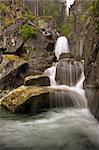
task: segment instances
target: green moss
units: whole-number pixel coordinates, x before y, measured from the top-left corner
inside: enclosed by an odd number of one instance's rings
[[[30,12],[27,12],[25,15],[25,17],[29,20],[35,20],[36,16],[32,16],[34,15]]]
[[[9,20],[5,20],[5,27],[7,27],[15,23],[16,20],[15,19],[11,19]]]
[[[95,0],[92,5],[91,9],[93,16],[99,16],[99,0]]]
[[[11,61],[19,61],[17,62],[22,61],[23,61],[27,63],[28,62],[18,56],[14,55],[3,55],[4,59]]]
[[[5,11],[6,10],[6,6],[2,3],[0,3],[0,12]]]
[[[11,61],[19,60],[19,57],[15,55],[4,55],[4,58]]]
[[[27,39],[31,36],[36,36],[38,32],[38,29],[34,27],[32,27],[32,26],[28,24],[24,24],[20,30],[21,31],[19,31],[21,35],[22,35],[24,39]]]

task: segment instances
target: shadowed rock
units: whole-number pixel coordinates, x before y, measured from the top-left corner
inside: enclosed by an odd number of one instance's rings
[[[5,89],[7,89],[9,87],[17,87],[21,85],[22,84],[24,75],[25,75],[28,64],[26,60],[25,62],[25,60],[20,58],[20,57],[13,55],[3,55],[2,57],[2,61],[0,65],[0,90]]]
[[[44,86],[49,86],[50,84],[50,82],[49,77],[40,75],[31,76],[33,75],[29,76],[27,76],[24,81],[24,85],[28,86],[31,85],[29,86],[33,85],[31,86],[35,85]]]

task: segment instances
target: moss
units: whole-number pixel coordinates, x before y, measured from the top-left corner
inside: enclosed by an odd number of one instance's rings
[[[27,39],[31,36],[36,36],[38,32],[38,29],[34,27],[33,27],[30,25],[26,23],[26,25],[25,23],[19,31],[21,35],[22,35],[24,39]]]
[[[7,7],[6,5],[3,5],[5,4],[0,2],[0,12],[5,11]]]
[[[15,23],[16,22],[14,18],[13,19],[7,20],[5,20],[5,27],[7,27]]]
[[[25,19],[31,20],[35,20],[36,18],[36,16],[32,16],[34,15],[30,12],[26,12],[24,16],[27,18]]]
[[[19,60],[23,61],[21,60],[26,61],[18,56],[14,55],[3,55],[4,59],[11,61],[21,61]],[[27,61],[26,62],[27,64]]]
[[[36,98],[35,100],[35,95],[37,98],[37,95],[39,99],[43,98],[41,97],[43,94],[47,94],[51,91],[53,91],[49,89],[44,87],[34,87],[36,86],[32,87],[33,86],[29,87],[31,86],[25,87],[27,86],[22,86],[10,92],[9,94],[2,98],[1,103],[1,105],[6,107],[7,108],[11,111],[13,112],[17,112],[19,107],[23,104],[24,104],[30,100],[31,99],[33,104],[35,104],[37,100]]]

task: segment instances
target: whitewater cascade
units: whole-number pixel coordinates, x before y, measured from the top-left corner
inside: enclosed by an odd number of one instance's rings
[[[69,10],[72,4],[73,5],[75,1],[76,0],[66,0],[66,6],[67,16],[69,16]]]
[[[67,38],[64,36],[60,36],[62,37],[59,37],[56,43],[55,47],[55,51],[54,51],[56,56],[59,61],[60,62],[55,63],[49,68],[44,71],[43,75],[48,76],[50,80],[50,88],[55,89],[55,92],[51,93],[50,96],[50,107],[87,107],[87,100],[85,94],[85,92],[83,88],[83,83],[85,78],[84,74],[83,61],[76,61],[70,58],[61,59],[59,60],[60,55],[63,53],[68,53],[69,51],[69,47]]]
[[[55,45],[55,52],[54,50],[55,54],[56,58],[57,56],[57,60],[59,60],[60,55],[63,53],[69,53],[69,48],[68,39],[64,36],[62,36],[58,38]]]

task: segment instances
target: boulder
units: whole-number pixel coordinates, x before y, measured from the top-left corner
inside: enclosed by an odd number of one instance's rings
[[[22,84],[28,65],[27,61],[26,61],[15,55],[2,55],[2,61],[0,65],[0,90],[7,89],[9,89],[10,86],[12,88],[20,86]]]
[[[83,101],[87,100],[77,92],[72,90],[67,86],[65,86],[65,90],[57,87],[58,88],[53,87],[49,87],[31,86],[25,86],[23,85],[18,88],[12,91],[7,95],[1,99],[0,100],[0,104],[9,110],[14,113],[37,113],[41,112],[46,111],[49,109],[47,108],[51,108],[74,107],[80,107],[85,106],[85,103]]]
[[[29,86],[37,85],[42,86],[49,86],[50,84],[50,82],[49,77],[41,75],[39,75],[31,76],[33,75],[25,77],[24,84],[24,85]]]
[[[42,87],[28,86],[22,86],[12,91],[7,95],[0,100],[1,101],[1,105],[5,107],[12,112],[16,113],[19,112],[25,113],[30,112],[38,112],[42,110],[44,108],[50,107],[49,106],[49,101],[47,100],[48,98],[48,94],[53,91],[52,90],[46,87]]]

